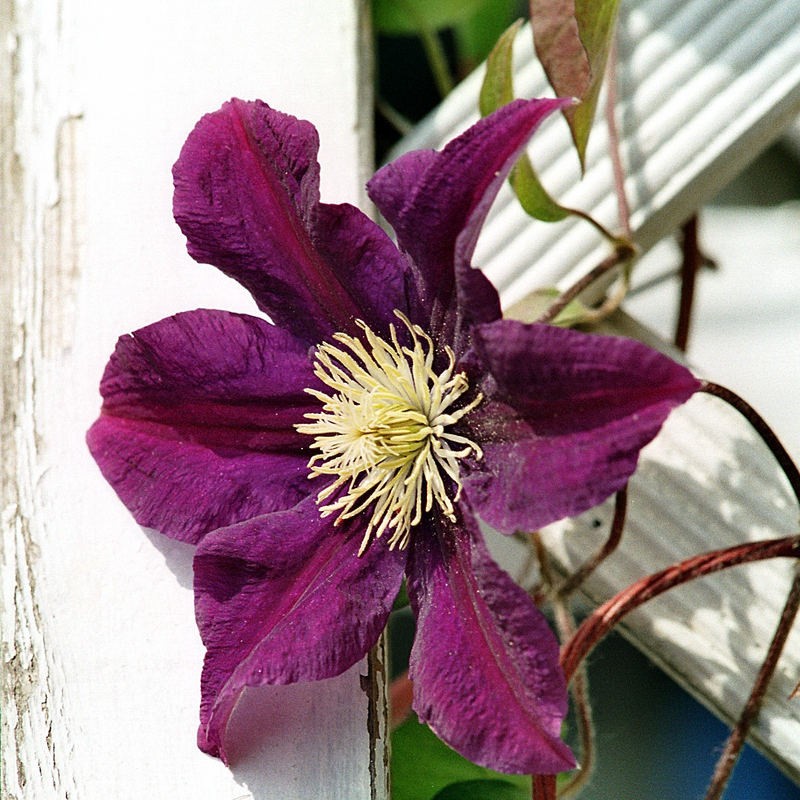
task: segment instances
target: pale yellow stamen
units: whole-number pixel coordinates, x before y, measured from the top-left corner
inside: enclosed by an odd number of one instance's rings
[[[362,512],[371,515],[359,553],[363,553],[370,541],[390,531],[389,548],[408,546],[410,531],[436,503],[448,519],[455,520],[455,504],[461,493],[458,461],[470,455],[480,459],[483,455],[477,444],[463,436],[446,431],[482,400],[480,393],[465,406],[452,411],[453,404],[468,390],[467,378],[461,373],[454,375],[455,357],[451,348],[444,348],[449,363],[439,375],[433,370],[434,344],[420,327],[411,323],[399,310],[394,312],[411,333],[412,347],[400,345],[394,326],[390,326],[391,343],[376,335],[360,320],[356,322],[365,334],[366,343],[341,332],[333,336],[346,350],[328,342],[318,346],[314,374],[333,391],[329,394],[313,389],[305,390],[322,402],[322,412],[305,415],[312,422],[296,425],[298,431],[315,437],[311,447],[318,451],[309,462],[312,478],[322,475],[338,477],[316,496],[322,516],[338,513],[335,525]],[[448,494],[445,475],[456,489],[452,499]]]

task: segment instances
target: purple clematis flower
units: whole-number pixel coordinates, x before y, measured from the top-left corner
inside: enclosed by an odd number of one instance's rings
[[[320,203],[317,132],[311,125],[255,102],[232,101],[197,123],[175,166],[174,212],[194,259],[213,264],[244,285],[270,319],[203,309],[175,315],[120,339],[100,383],[104,406],[87,439],[101,470],[140,524],[197,545],[194,563],[197,620],[207,651],[202,677],[199,746],[225,759],[224,727],[244,687],[316,680],[340,674],[363,657],[383,629],[404,574],[418,627],[411,660],[416,712],[446,742],[475,762],[508,772],[554,773],[575,764],[559,735],[567,700],[555,638],[527,595],[491,560],[478,526],[479,519],[507,534],[585,511],[621,488],[634,470],[640,449],[655,436],[669,412],[699,388],[689,371],[637,342],[503,320],[496,290],[469,262],[489,204],[534,129],[562,100],[516,101],[480,122],[439,152],[412,152],[380,170],[369,183],[370,195],[397,234],[397,245],[353,206]]]

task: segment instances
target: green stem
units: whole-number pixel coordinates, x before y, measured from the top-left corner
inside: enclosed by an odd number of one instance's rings
[[[395,129],[401,136],[405,136],[413,130],[414,124],[383,99],[377,96],[375,103],[378,111]]]
[[[581,744],[579,756],[580,768],[558,792],[558,797],[569,797],[577,795],[590,779],[594,766],[594,728],[588,688],[588,676],[584,665],[580,665],[570,686],[570,692],[573,699],[576,724]],[[565,599],[557,594],[553,601],[553,611],[561,642],[570,640],[575,632],[575,621]]]
[[[432,29],[422,15],[418,14],[412,4],[401,0],[397,0],[413,23],[425,51],[426,57],[439,93],[442,98],[446,97],[454,87],[454,82],[440,38],[436,30]]]

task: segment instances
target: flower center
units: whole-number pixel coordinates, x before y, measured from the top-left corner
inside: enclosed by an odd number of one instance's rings
[[[478,459],[483,456],[479,446],[467,438],[447,430],[480,402],[482,395],[455,411],[451,406],[469,389],[464,373],[453,374],[455,359],[452,349],[445,349],[449,365],[439,375],[433,370],[434,344],[419,326],[412,324],[400,311],[394,312],[411,333],[412,347],[400,345],[394,326],[390,326],[391,343],[376,335],[360,319],[356,322],[364,332],[367,343],[340,332],[332,337],[348,349],[342,349],[328,342],[318,346],[314,374],[333,391],[329,394],[313,389],[305,390],[323,403],[323,411],[304,415],[312,422],[295,425],[299,432],[315,436],[312,448],[319,451],[309,460],[310,479],[320,475],[338,476],[318,494],[317,499],[322,516],[338,513],[335,525],[373,506],[359,554],[363,553],[371,540],[390,530],[389,548],[408,546],[410,531],[436,503],[448,519],[455,520],[454,505],[461,493],[458,461],[472,454]],[[445,475],[456,489],[452,500],[448,493]]]

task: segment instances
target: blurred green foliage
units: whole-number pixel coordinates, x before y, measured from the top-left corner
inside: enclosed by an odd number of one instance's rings
[[[443,800],[438,793],[452,784],[467,782],[499,781],[523,793],[515,795],[494,795],[499,800],[515,800],[519,797],[529,798],[531,791],[530,776],[504,775],[474,764],[458,754],[438,739],[426,725],[422,724],[413,715],[394,730],[391,737],[391,784],[393,800]],[[481,800],[486,795],[476,794],[474,800]],[[471,795],[461,795],[461,800],[470,800]],[[453,798],[457,795],[449,794],[443,798]]]

